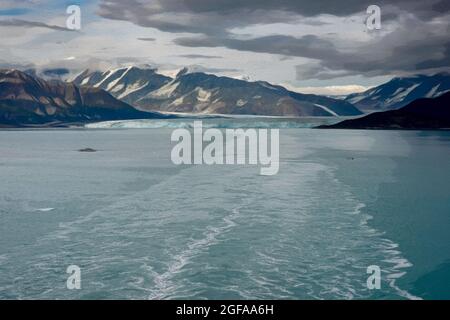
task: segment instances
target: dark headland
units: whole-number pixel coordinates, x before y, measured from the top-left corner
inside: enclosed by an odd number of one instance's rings
[[[325,125],[317,127],[323,129],[385,129],[424,130],[450,130],[450,92],[448,92],[436,98],[424,98],[416,100],[401,109],[382,112],[373,113],[357,119],[346,120],[336,124],[330,125]]]

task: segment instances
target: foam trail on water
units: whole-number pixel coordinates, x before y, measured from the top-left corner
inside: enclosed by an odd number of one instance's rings
[[[156,287],[153,293],[149,295],[149,300],[157,300],[164,299],[170,296],[171,293],[175,293],[178,288],[171,280],[173,276],[181,271],[190,261],[194,257],[219,241],[217,238],[228,231],[236,225],[234,221],[240,212],[239,210],[242,206],[234,207],[230,214],[221,220],[226,224],[214,227],[209,227],[203,238],[189,243],[186,249],[179,254],[173,257],[173,262],[168,266],[168,270],[161,274],[154,274],[154,280]]]

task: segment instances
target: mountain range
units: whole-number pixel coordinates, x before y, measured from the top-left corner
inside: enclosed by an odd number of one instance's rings
[[[317,95],[296,93],[279,86],[262,81],[253,82],[199,72],[191,72],[186,68],[182,69],[173,79],[159,74],[153,69],[142,69],[135,67],[128,67],[102,72],[85,70],[72,81],[77,85],[87,85],[106,90],[114,96],[142,110],[149,111],[158,111],[178,113],[251,115],[284,116],[304,117],[309,116],[352,116],[361,115],[360,111],[349,102]]]
[[[367,112],[396,110],[422,98],[438,98],[450,91],[450,73],[441,73],[429,76],[424,75],[396,78],[362,93],[352,94],[342,99],[291,91],[281,86],[262,81],[251,81],[215,75],[184,68],[174,77],[169,77],[159,73],[157,69],[131,66],[105,71],[97,71],[85,70],[69,81],[54,80],[68,74],[66,69],[45,70],[45,72],[10,70],[0,70],[0,126],[58,125],[113,120],[158,118],[169,117],[169,113],[204,114],[256,115],[304,117],[313,116],[358,116],[363,114],[360,110]],[[417,119],[400,113],[391,113],[387,115],[411,119],[411,125],[418,125]],[[424,113],[413,112],[418,117],[429,117]],[[405,122],[395,124],[402,128],[407,127]],[[424,107],[431,99],[420,102]],[[354,121],[373,119],[365,117]],[[446,100],[436,100],[442,103]]]
[[[397,77],[379,86],[370,89],[361,93],[350,94],[344,100],[351,103],[361,110],[365,112],[381,111],[398,109],[407,105],[417,99],[422,98],[434,98],[450,91],[450,73],[445,72],[432,75],[418,75],[407,77]]]
[[[0,125],[4,127],[13,126],[51,125],[56,126],[76,122],[89,122],[109,120],[149,118],[160,118],[168,116],[157,113],[139,111],[126,103],[115,98],[103,89],[85,86],[80,87],[74,84],[55,80],[46,81],[17,70],[0,70]]]
[[[450,92],[448,92],[436,98],[424,98],[418,99],[399,109],[381,112],[376,112],[357,119],[348,120],[329,126],[322,126],[319,128],[338,129],[426,129],[450,129]]]

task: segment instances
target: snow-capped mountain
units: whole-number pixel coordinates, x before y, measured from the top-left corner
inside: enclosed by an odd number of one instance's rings
[[[62,125],[75,122],[80,123],[98,121],[132,119],[166,118],[166,116],[156,113],[140,111],[114,97],[103,89],[90,87],[79,87],[72,83],[67,83],[56,80],[47,81],[20,71],[12,69],[2,69],[0,73],[0,126],[10,126],[53,125]]]
[[[408,77],[395,78],[386,83],[368,90],[362,93],[352,94],[346,97],[345,101],[352,103],[361,110],[367,112],[376,111],[391,110],[400,108],[419,98],[434,98],[450,91],[450,73],[439,73],[431,76],[423,75],[419,75]]]
[[[117,98],[127,103],[133,104],[137,100],[148,93],[159,88],[173,79],[157,73],[156,69],[146,68],[141,68],[130,66],[130,67],[111,70],[105,72],[85,70],[73,79],[73,83],[82,86],[90,86],[103,89],[107,91]]]
[[[182,70],[172,81],[135,102],[138,107],[151,110],[192,113],[219,114],[263,115],[274,116],[326,116],[349,115],[357,115],[361,112],[348,103],[325,97],[295,93],[287,90],[283,87],[274,85],[263,81],[253,82],[198,72],[190,73],[186,70]]]
[[[146,70],[133,67],[103,72],[84,72],[77,77],[74,82],[81,85],[88,85],[105,89],[117,98],[133,105],[143,110],[154,110],[168,112],[214,114],[266,115],[271,116],[343,116],[358,115],[362,113],[350,103],[331,98],[313,95],[309,95],[292,92],[280,86],[273,85],[262,81],[254,82],[226,77],[221,77],[211,74],[185,69],[180,70],[174,79],[160,75],[154,69]]]

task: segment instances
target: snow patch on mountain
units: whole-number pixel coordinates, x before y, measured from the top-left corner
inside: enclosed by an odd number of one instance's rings
[[[386,83],[361,93],[356,93],[348,95],[344,100],[355,105],[361,110],[368,112],[375,111],[392,110],[400,108],[419,98],[434,98],[450,91],[450,73],[443,72],[433,75],[418,75],[407,77],[394,78]]]
[[[247,101],[242,99],[240,99],[236,102],[236,106],[241,107],[245,106],[247,103]]]
[[[205,90],[204,90],[200,87],[199,87],[195,89],[198,93],[197,96],[197,100],[200,102],[206,102],[210,101],[211,95],[212,97],[212,92]]]
[[[123,99],[129,95],[135,92],[140,90],[146,86],[147,86],[149,82],[148,81],[141,84],[138,82],[128,85],[125,89],[118,97],[119,99]]]
[[[157,98],[170,98],[174,91],[176,90],[180,83],[172,81],[159,89],[149,93],[146,97]]]
[[[334,116],[339,116],[338,114],[329,108],[325,106],[318,104],[313,104],[316,106],[326,111]]]
[[[390,98],[386,99],[386,103],[391,104],[393,103],[400,102],[408,95],[420,85],[422,85],[419,83],[417,84],[415,84],[408,88],[401,88],[395,92],[399,91],[397,92],[399,93],[394,93]]]

